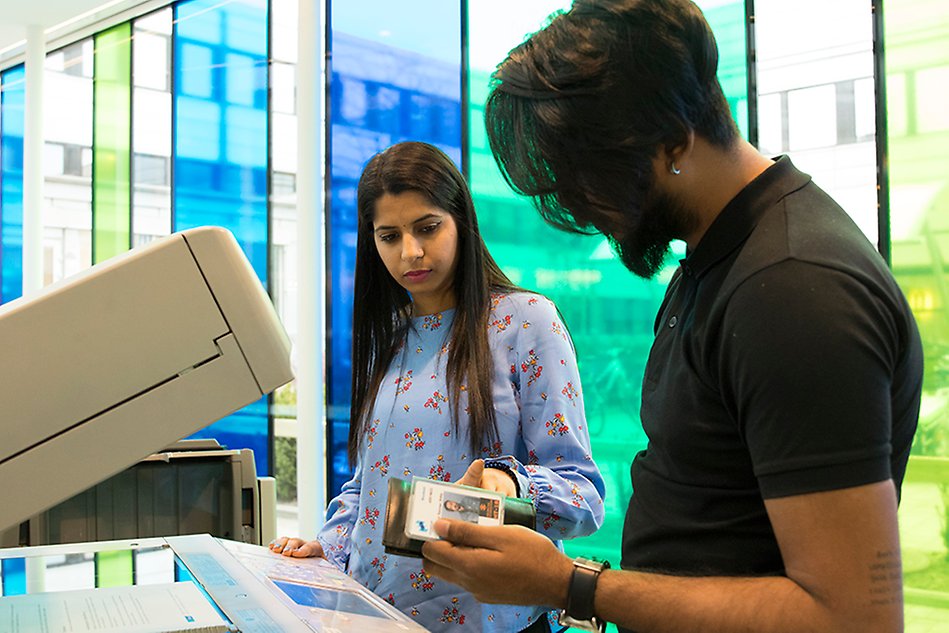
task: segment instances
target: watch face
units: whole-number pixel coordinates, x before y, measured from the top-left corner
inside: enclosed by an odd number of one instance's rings
[[[574,565],[596,572],[600,572],[609,567],[609,562],[601,562],[577,557],[579,558],[574,559]]]
[[[588,620],[577,620],[571,617],[561,610],[558,616],[558,624],[580,630],[598,633],[601,629],[600,624],[595,617]]]

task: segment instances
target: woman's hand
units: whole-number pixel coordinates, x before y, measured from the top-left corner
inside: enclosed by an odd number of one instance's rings
[[[269,544],[269,548],[274,552],[285,556],[302,558],[309,557],[316,557],[325,558],[322,546],[317,540],[308,541],[298,538],[279,537]]]
[[[500,493],[506,496],[513,497],[517,496],[517,489],[513,480],[506,472],[498,469],[484,467],[484,460],[478,459],[471,463],[463,477],[455,483],[470,486]]]

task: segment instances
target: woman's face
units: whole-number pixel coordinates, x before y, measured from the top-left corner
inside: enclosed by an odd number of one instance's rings
[[[376,201],[373,222],[374,241],[380,257],[392,277],[411,294],[414,306],[414,315],[428,315],[454,307],[455,299],[453,288],[458,259],[458,234],[454,218],[446,211],[434,205],[421,192],[407,191],[399,194],[385,194]]]

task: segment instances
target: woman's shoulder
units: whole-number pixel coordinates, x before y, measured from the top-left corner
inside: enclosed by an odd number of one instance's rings
[[[538,345],[540,340],[547,340],[551,337],[562,339],[572,346],[566,328],[555,304],[545,296],[534,292],[518,290],[491,294],[491,310],[488,321],[489,337],[494,345],[507,345],[509,350],[522,349],[529,349]]]
[[[493,291],[491,294],[491,310],[495,312],[501,310],[515,310],[521,312],[534,312],[548,308],[556,310],[555,306],[551,300],[543,295],[531,291],[523,290],[513,290],[509,291]]]
[[[556,322],[560,321],[559,311],[551,300],[543,295],[529,291],[517,290],[495,293],[491,293],[491,307],[489,317],[489,327],[504,326],[496,328],[500,331],[513,324],[521,325],[521,329],[529,327],[531,323]]]

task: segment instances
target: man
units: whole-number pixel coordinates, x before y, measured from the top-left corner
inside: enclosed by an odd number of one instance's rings
[[[649,278],[663,265],[671,239],[684,239],[688,248],[660,309],[644,380],[641,418],[650,442],[631,465],[633,488],[623,536],[621,570],[606,570],[562,556],[547,539],[516,527],[482,527],[441,520],[435,527],[445,540],[424,545],[427,572],[464,587],[486,602],[550,605],[586,621],[591,615],[637,632],[869,632],[902,630],[902,585],[896,505],[918,416],[923,355],[913,316],[885,263],[842,209],[785,158],[767,159],[739,137],[716,77],[717,47],[701,12],[688,0],[576,0],[573,7],[513,51],[497,70],[485,113],[491,147],[509,184],[534,200],[544,218],[567,231],[604,233],[630,271]]]
[[[497,519],[500,505],[496,500],[463,496],[446,499],[443,503],[443,507],[447,512],[456,514],[460,520],[472,523],[478,523],[481,516]]]

